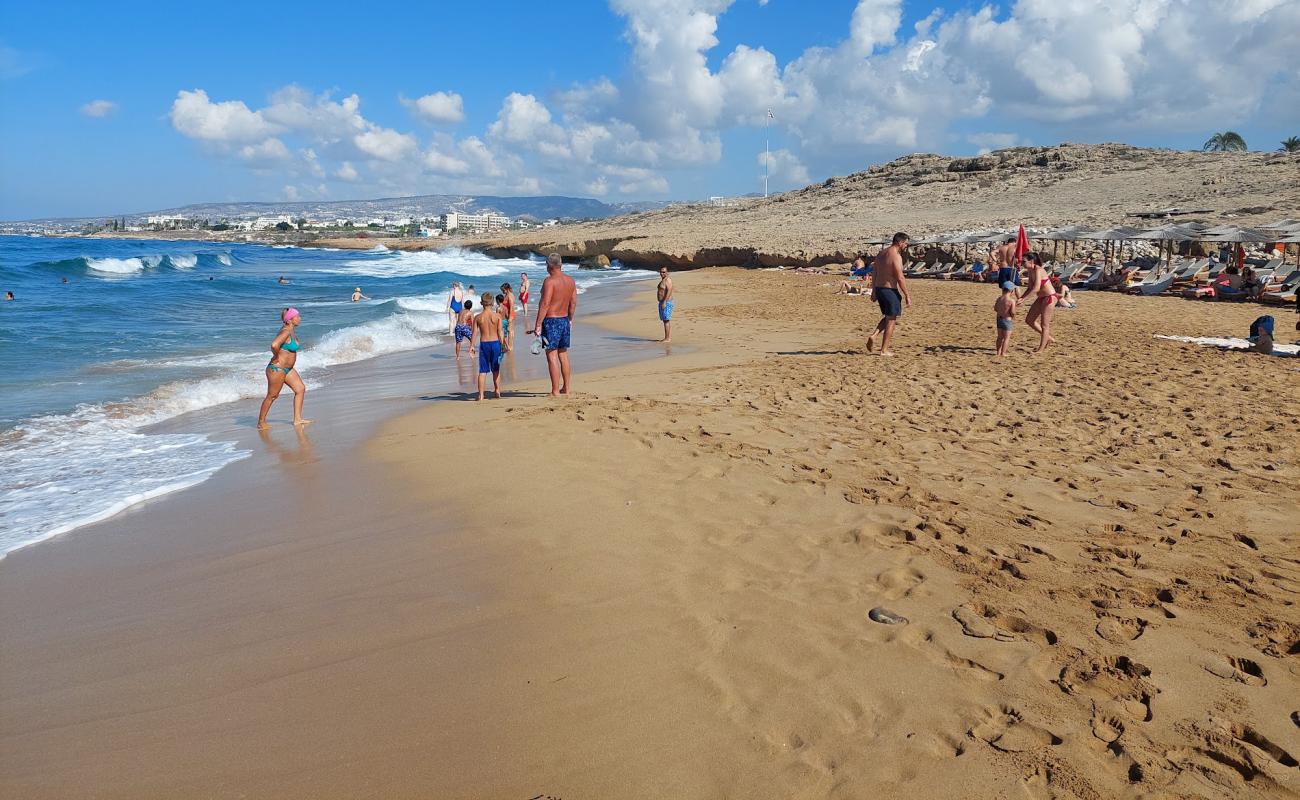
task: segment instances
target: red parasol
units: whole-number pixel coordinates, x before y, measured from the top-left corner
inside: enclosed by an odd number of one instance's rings
[[[1016,245],[1015,254],[1015,263],[1018,265],[1022,264],[1024,256],[1029,253],[1029,241],[1022,223],[1019,228]]]

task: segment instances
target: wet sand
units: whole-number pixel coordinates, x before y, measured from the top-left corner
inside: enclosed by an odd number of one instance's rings
[[[137,515],[148,527],[38,545],[1,562],[0,794],[27,797],[1079,797],[1286,797],[1300,792],[1300,554],[1298,363],[1154,339],[1153,335],[1241,335],[1259,308],[1081,293],[1081,309],[1058,315],[1058,347],[1035,359],[1022,321],[1004,364],[993,360],[992,289],[918,281],[891,360],[865,356],[861,338],[879,317],[868,299],[833,295],[825,277],[718,269],[678,276],[678,328],[670,355],[578,376],[575,396],[552,402],[524,383],[525,396],[487,403],[433,403],[382,426],[359,452],[310,458],[286,436],[280,466],[297,490],[272,496],[209,491],[203,505],[161,504]],[[605,320],[642,349],[659,333],[648,288],[638,309]],[[907,618],[904,625],[871,621],[874,607]],[[1289,333],[1294,315],[1272,311]]]

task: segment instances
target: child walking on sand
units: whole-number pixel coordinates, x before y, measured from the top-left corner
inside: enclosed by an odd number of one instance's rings
[[[472,312],[473,302],[466,299],[457,315],[454,328],[455,340],[455,355],[458,359],[461,354],[461,344],[462,340],[470,342],[471,353],[473,352],[472,345],[473,338],[472,319]]]
[[[493,297],[491,293],[484,293],[482,297],[483,309],[474,322],[474,338],[478,343],[479,371],[477,381],[479,402],[484,399],[485,383],[487,374],[491,373],[493,380],[493,388],[497,398],[501,398],[500,365],[502,341],[504,334],[501,316],[492,307]]]
[[[1015,293],[1016,285],[1010,281],[1004,281],[1001,285],[1001,295],[995,303],[996,323],[996,355],[1000,358],[1004,356],[1008,350],[1017,302]]]

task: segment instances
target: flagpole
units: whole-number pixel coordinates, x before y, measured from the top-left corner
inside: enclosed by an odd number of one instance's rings
[[[764,187],[764,198],[769,197],[770,158],[770,123],[772,119],[772,114],[771,109],[768,109],[765,121],[765,157],[764,162],[765,166]]]

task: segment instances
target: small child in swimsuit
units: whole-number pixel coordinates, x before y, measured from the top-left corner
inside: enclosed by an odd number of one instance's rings
[[[469,341],[471,354],[473,350],[472,342],[473,334],[473,329],[471,324],[473,316],[471,312],[473,301],[465,300],[461,309],[458,313],[454,330],[455,338],[455,354],[458,359],[461,353],[461,340]]]
[[[1001,284],[1001,295],[995,303],[996,325],[996,354],[999,358],[1005,355],[1009,346],[1017,302],[1015,293],[1016,285],[1010,281],[1006,281]]]

